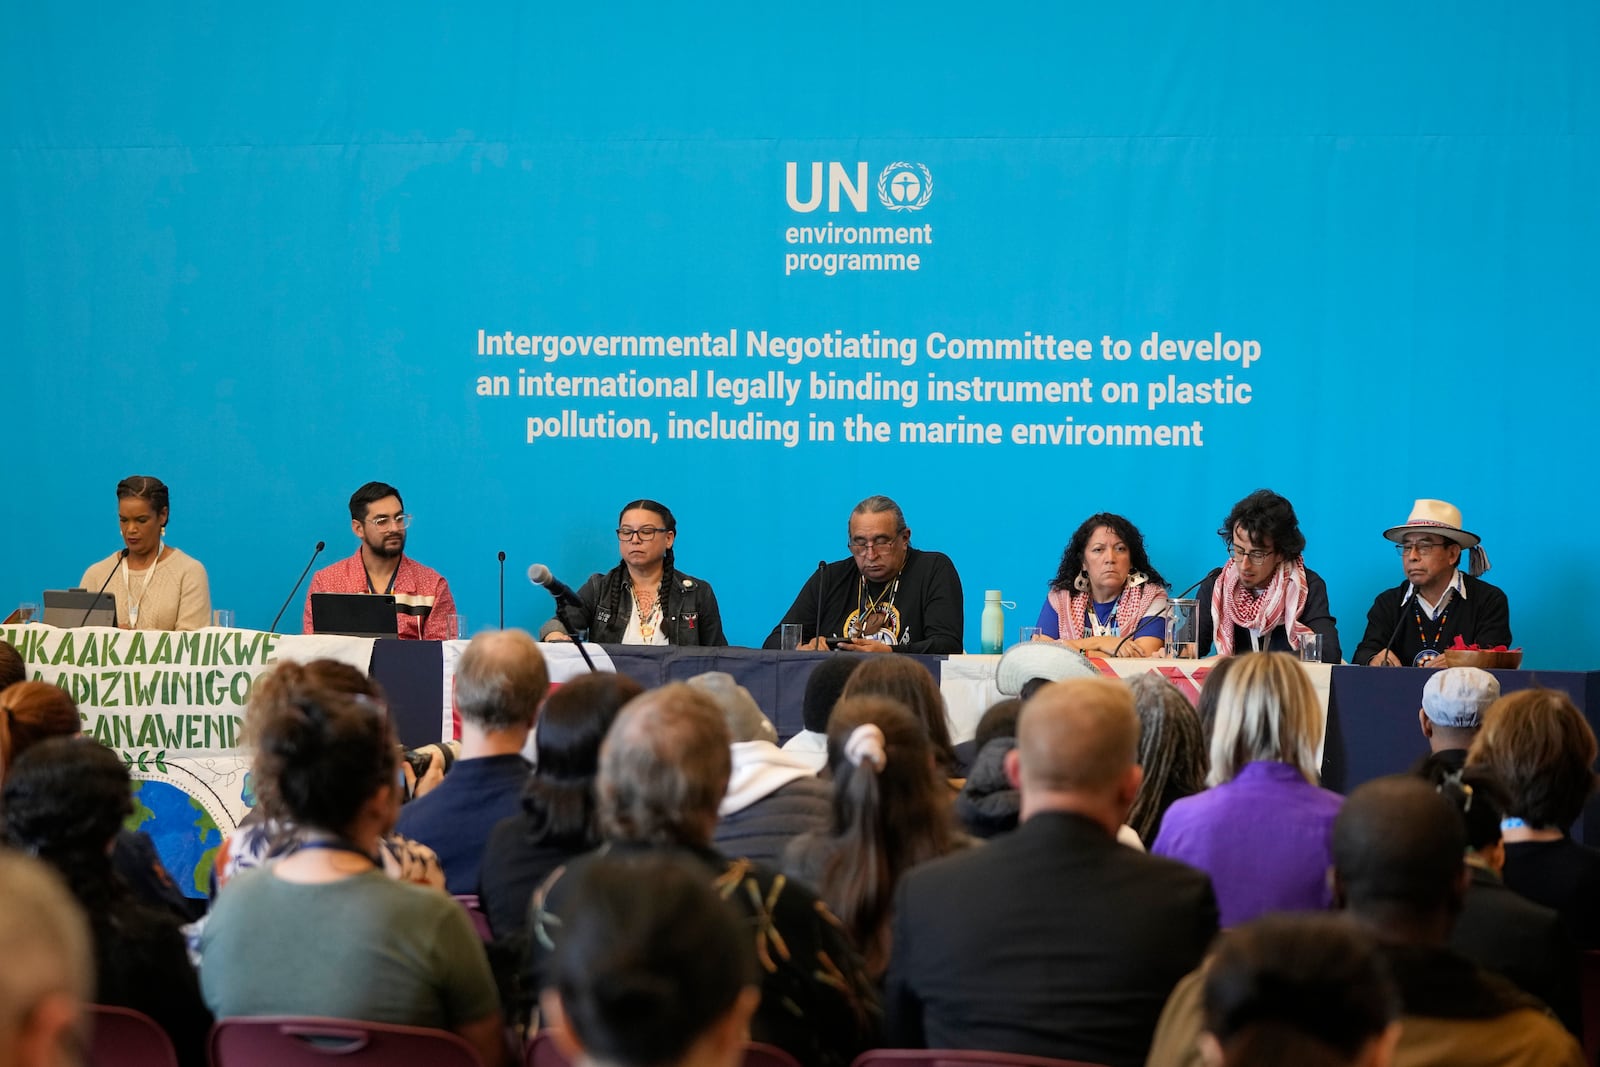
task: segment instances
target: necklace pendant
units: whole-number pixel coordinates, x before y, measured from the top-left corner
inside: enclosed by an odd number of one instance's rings
[[[647,641],[651,639],[655,632],[655,626],[647,622],[640,625],[640,632],[642,637]]]

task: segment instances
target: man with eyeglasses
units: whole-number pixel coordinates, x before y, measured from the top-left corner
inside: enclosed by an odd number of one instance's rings
[[[779,648],[782,624],[802,625],[801,649],[823,651],[836,647],[846,651],[951,654],[962,652],[963,592],[957,569],[945,554],[911,548],[911,532],[898,505],[887,496],[875,495],[858,503],[849,517],[847,546],[851,557],[821,566],[813,572],[780,622],[765,640],[763,648]]]
[[[351,528],[359,543],[356,554],[322,569],[313,576],[306,598],[303,616],[303,632],[312,633],[311,595],[319,593],[381,593],[395,596],[399,637],[405,639],[444,640],[451,636],[447,629],[457,611],[447,582],[440,574],[405,555],[406,533],[413,516],[406,514],[399,491],[386,483],[367,482],[350,497]]]
[[[1418,499],[1406,523],[1386,530],[1383,535],[1397,545],[1405,578],[1398,586],[1380,593],[1369,610],[1366,630],[1353,658],[1357,664],[1424,666],[1451,647],[1458,636],[1467,644],[1488,648],[1512,643],[1507,596],[1498,588],[1478,578],[1491,566],[1477,536],[1462,529],[1460,510],[1442,500]],[[1469,552],[1469,570],[1465,575],[1457,568],[1464,548]]]

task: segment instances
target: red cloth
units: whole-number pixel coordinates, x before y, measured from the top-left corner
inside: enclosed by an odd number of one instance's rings
[[[396,597],[398,636],[403,639],[447,640],[447,620],[457,612],[447,581],[437,572],[406,556],[402,555],[391,592]],[[355,555],[319,570],[313,577],[306,598],[303,615],[303,633],[312,633],[311,593],[372,593],[359,548]],[[419,634],[419,625],[425,616],[426,624]]]

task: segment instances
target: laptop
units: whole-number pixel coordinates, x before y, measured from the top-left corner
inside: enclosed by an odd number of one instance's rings
[[[398,626],[395,596],[390,594],[340,593],[311,593],[312,633],[377,638],[394,638],[398,636]]]
[[[42,620],[45,625],[66,628],[85,626],[115,627],[117,623],[115,598],[110,592],[92,593],[82,587],[68,590],[44,590]]]

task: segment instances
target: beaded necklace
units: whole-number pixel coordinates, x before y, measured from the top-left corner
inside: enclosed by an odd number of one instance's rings
[[[1447,590],[1445,601],[1435,621],[1436,625],[1433,635],[1429,636],[1425,629],[1424,616],[1419,597],[1414,601],[1414,616],[1418,627],[1419,635],[1425,650],[1436,651],[1444,633],[1449,611],[1454,599],[1453,590]]]

